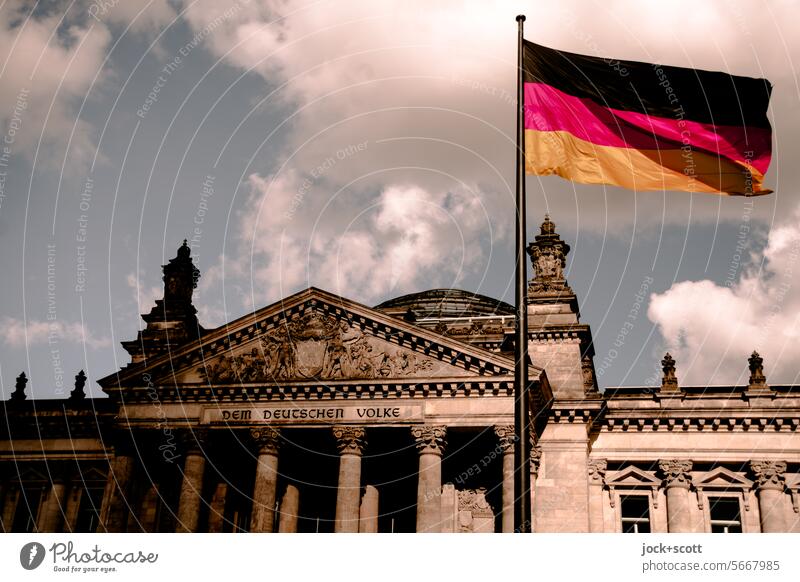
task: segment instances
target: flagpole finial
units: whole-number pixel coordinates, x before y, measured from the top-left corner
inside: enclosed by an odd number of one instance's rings
[[[516,21],[520,22],[524,22],[526,19],[525,15],[517,15],[516,17]]]

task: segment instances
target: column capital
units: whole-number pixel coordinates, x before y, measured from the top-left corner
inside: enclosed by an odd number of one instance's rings
[[[337,447],[340,455],[348,454],[361,456],[366,445],[366,433],[364,428],[355,426],[335,426],[333,429],[333,434],[337,442]]]
[[[782,461],[758,460],[750,461],[750,467],[756,479],[756,489],[775,489],[783,491],[785,484],[785,474],[787,467],[787,463]]]
[[[602,486],[605,485],[605,479],[607,468],[607,459],[589,459],[587,468],[590,484],[598,485]]]
[[[659,460],[659,467],[664,475],[664,482],[665,488],[680,487],[688,489],[691,484],[691,477],[690,473],[693,465],[691,460],[673,459],[671,460]]]
[[[249,432],[252,440],[255,444],[259,454],[266,454],[277,455],[281,442],[281,435],[280,430],[271,426],[264,426],[251,428]]]
[[[412,435],[415,440],[417,449],[420,454],[435,454],[441,456],[446,445],[446,426],[440,425],[425,425],[421,426],[415,426],[411,428]]]
[[[181,429],[178,433],[180,441],[186,454],[190,454],[201,455],[208,442],[209,432],[207,428],[189,428],[185,429]]]
[[[498,425],[494,427],[494,432],[498,439],[500,448],[504,454],[512,453],[516,442],[515,427],[512,425]]]

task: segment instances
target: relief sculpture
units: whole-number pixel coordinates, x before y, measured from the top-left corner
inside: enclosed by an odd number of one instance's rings
[[[405,377],[418,375],[432,369],[433,362],[410,351],[366,334],[346,320],[313,312],[297,320],[284,323],[260,338],[259,346],[234,355],[225,355],[199,369],[204,381],[217,383],[285,380]]]

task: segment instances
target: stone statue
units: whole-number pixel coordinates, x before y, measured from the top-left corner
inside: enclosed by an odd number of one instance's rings
[[[532,262],[534,272],[534,276],[529,285],[529,293],[572,292],[565,280],[563,271],[566,265],[566,257],[570,249],[569,245],[562,241],[559,234],[555,232],[555,225],[546,214],[545,221],[541,224],[540,234],[535,236],[535,241],[529,244],[527,250]]]

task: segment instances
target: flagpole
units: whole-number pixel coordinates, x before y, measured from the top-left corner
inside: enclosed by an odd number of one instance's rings
[[[524,15],[518,15],[516,19],[518,24],[517,114],[516,173],[516,288],[515,297],[516,319],[515,358],[515,438],[514,461],[515,484],[514,521],[515,532],[526,533],[531,531],[530,451],[531,444],[529,440],[530,430],[528,380],[528,329],[526,300],[527,296],[526,225],[525,153],[524,130],[523,53]]]

